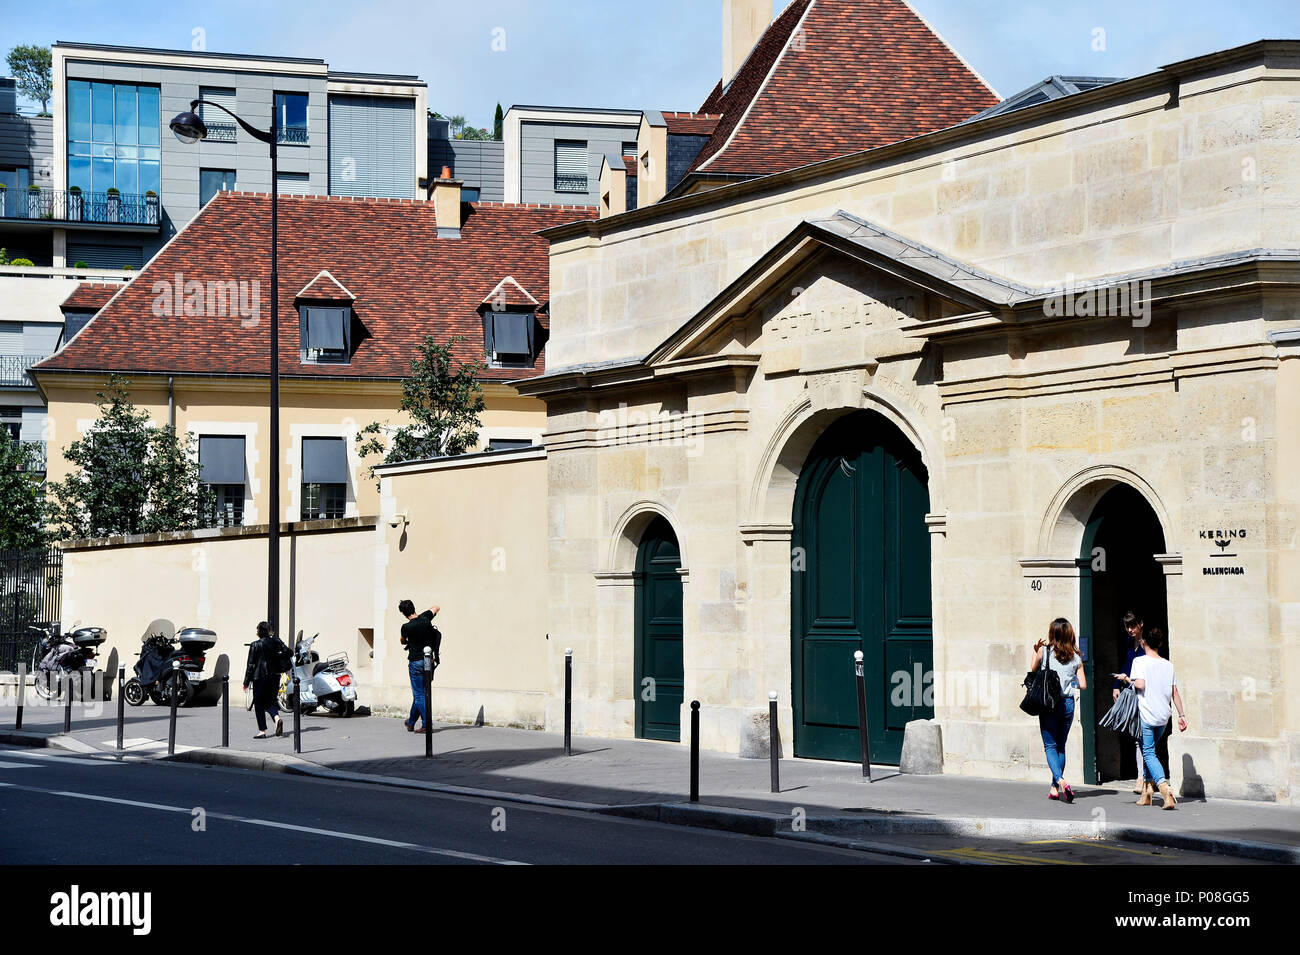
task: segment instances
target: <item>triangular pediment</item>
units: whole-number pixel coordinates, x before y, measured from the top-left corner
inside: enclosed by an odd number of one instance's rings
[[[818,352],[844,357],[846,349],[868,364],[888,356],[919,352],[926,340],[925,329],[933,324],[945,324],[956,316],[997,315],[1035,296],[1033,291],[972,267],[925,246],[841,212],[828,219],[803,222],[652,353],[646,364],[661,365],[732,355],[763,356],[764,366],[799,367],[819,363]],[[781,352],[779,360],[765,357]]]

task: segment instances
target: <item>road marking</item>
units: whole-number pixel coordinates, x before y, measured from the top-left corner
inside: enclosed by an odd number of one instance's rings
[[[503,865],[528,865],[528,863],[454,850],[437,848],[358,834],[297,825],[269,820],[238,816],[208,811],[205,817],[243,824],[267,827],[432,854],[471,861]],[[51,795],[183,814],[189,817],[193,812],[193,807],[181,807],[85,793],[78,793],[0,782],[0,788],[40,793]]]
[[[1086,841],[1071,839],[1060,839],[1056,840],[1041,840],[1025,843],[1027,845],[1066,844],[1095,848],[1101,848],[1147,856],[1157,854],[1152,850],[1137,849],[1096,841]]]
[[[26,763],[0,762],[0,769],[27,768],[37,768],[38,764]]]
[[[936,855],[1004,864],[1059,865],[1085,865],[1086,863],[1068,860],[1020,854],[1011,852],[964,847],[954,850],[937,852]]]

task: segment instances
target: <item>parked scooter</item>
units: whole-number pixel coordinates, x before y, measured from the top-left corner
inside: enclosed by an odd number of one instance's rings
[[[29,627],[40,635],[33,650],[31,667],[37,697],[47,701],[61,698],[66,674],[71,676],[66,682],[73,687],[74,699],[89,692],[93,682],[98,649],[107,640],[107,630],[99,627],[80,627],[67,634],[61,633],[57,621],[48,628]],[[101,676],[104,692],[108,694],[107,683]]]
[[[134,667],[135,677],[125,682],[124,695],[126,702],[134,706],[142,705],[146,697],[158,705],[170,705],[172,693],[177,693],[177,707],[190,705],[207,687],[208,681],[203,672],[207,653],[216,643],[216,634],[210,630],[193,627],[183,629],[178,633],[170,621],[161,619],[153,621],[146,630],[139,658]],[[179,678],[173,676],[173,662],[179,664]]]
[[[300,713],[310,713],[320,706],[340,717],[350,717],[354,712],[357,692],[347,653],[343,651],[333,654],[323,662],[312,646],[319,633],[304,641],[301,629],[294,647],[294,664],[291,671],[282,675],[279,696],[280,708],[291,712],[293,692],[293,680],[296,676],[300,682]]]

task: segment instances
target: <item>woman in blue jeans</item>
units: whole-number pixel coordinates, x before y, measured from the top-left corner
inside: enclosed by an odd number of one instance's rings
[[[1176,801],[1155,748],[1167,729],[1174,707],[1179,715],[1179,731],[1187,731],[1185,709],[1178,688],[1174,667],[1170,661],[1159,655],[1166,639],[1160,628],[1152,628],[1142,639],[1143,653],[1133,661],[1129,674],[1115,674],[1120,681],[1132,684],[1137,691],[1141,726],[1141,747],[1147,774],[1147,781],[1137,805],[1151,806],[1154,793],[1152,779],[1163,798],[1162,810],[1176,809]]]
[[[1048,655],[1048,667],[1058,675],[1062,691],[1062,703],[1055,712],[1039,715],[1040,727],[1047,762],[1052,775],[1048,798],[1073,802],[1075,794],[1064,778],[1066,759],[1066,743],[1074,714],[1076,689],[1087,689],[1087,683],[1073,626],[1064,618],[1057,618],[1050,625],[1048,637],[1035,643],[1030,670],[1036,670],[1041,666],[1044,652]]]

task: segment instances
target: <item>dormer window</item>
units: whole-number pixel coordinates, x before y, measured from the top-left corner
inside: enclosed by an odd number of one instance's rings
[[[351,352],[351,308],[347,306],[305,306],[300,306],[300,325],[301,359],[304,363],[349,363]]]
[[[493,367],[533,367],[537,354],[535,330],[536,318],[534,311],[489,311],[484,312],[485,351]]]

